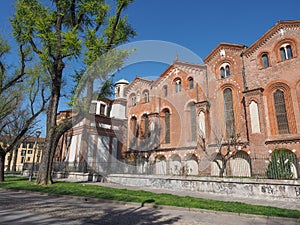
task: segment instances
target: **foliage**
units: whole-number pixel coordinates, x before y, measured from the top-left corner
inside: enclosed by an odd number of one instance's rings
[[[293,174],[291,170],[292,163],[294,162],[294,155],[286,150],[287,149],[278,149],[274,150],[269,161],[268,167],[266,172],[266,176],[271,179],[291,179],[293,178]]]
[[[55,194],[77,196],[92,198],[104,199],[121,201],[142,203],[149,199],[154,200],[154,204],[159,205],[164,205],[188,208],[195,208],[218,211],[250,214],[271,216],[295,218],[300,218],[300,210],[295,210],[266,206],[260,206],[237,202],[222,201],[197,198],[186,196],[178,196],[170,194],[158,194],[141,190],[135,191],[137,190],[119,189],[78,183],[62,182],[55,182],[54,185],[48,186],[42,186],[36,185],[27,181],[27,178],[11,177],[5,182],[0,184],[0,188],[34,191]]]
[[[54,154],[59,139],[63,133],[72,127],[72,120],[67,119],[58,126],[56,123],[56,116],[63,86],[62,83],[66,74],[65,70],[67,62],[77,62],[81,64],[83,69],[89,75],[87,76],[80,72],[74,76],[77,95],[72,97],[72,103],[78,105],[79,97],[85,90],[87,95],[82,98],[83,102],[83,107],[77,107],[78,110],[83,110],[87,113],[94,93],[94,82],[99,76],[104,82],[112,68],[117,69],[118,65],[122,64],[123,60],[112,60],[115,58],[122,59],[128,55],[127,51],[120,51],[114,50],[109,58],[103,62],[98,58],[109,52],[118,45],[128,41],[131,37],[135,36],[135,32],[127,21],[127,17],[121,14],[133,0],[117,0],[110,5],[103,0],[55,0],[49,1],[27,0],[17,0],[15,14],[11,21],[13,28],[13,33],[17,41],[21,44],[29,44],[38,57],[48,74],[50,83],[49,88],[51,93],[47,113],[47,125],[46,144],[43,155],[37,183],[42,184],[48,184],[52,182],[51,173]],[[76,122],[82,119],[82,113],[76,113]]]

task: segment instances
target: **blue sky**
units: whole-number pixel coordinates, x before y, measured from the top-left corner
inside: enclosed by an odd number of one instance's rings
[[[278,20],[295,20],[300,19],[300,0],[267,0],[263,1],[259,0],[246,1],[236,0],[219,1],[217,0],[204,1],[196,0],[137,0],[129,6],[125,13],[128,14],[128,18],[132,26],[137,31],[137,36],[130,41],[157,40],[171,42],[189,49],[203,59],[217,46],[219,42],[226,42],[250,45],[275,24]],[[148,77],[158,76],[167,68],[167,64],[147,62],[129,66],[128,68],[124,68],[116,75],[115,80],[125,78],[130,81],[136,76]],[[0,33],[13,44],[10,26],[8,19],[13,13],[13,0],[1,0],[0,7]],[[168,56],[170,64],[175,58],[174,51]],[[67,107],[64,103],[67,99],[62,99],[61,110]],[[179,60],[185,61],[184,57],[179,54]],[[71,70],[73,65],[68,65]]]

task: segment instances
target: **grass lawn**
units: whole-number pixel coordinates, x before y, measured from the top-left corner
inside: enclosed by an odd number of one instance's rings
[[[118,189],[93,185],[59,181],[54,183],[53,185],[45,186],[40,186],[28,181],[28,178],[20,177],[6,177],[4,182],[0,184],[0,188],[34,191],[55,194],[68,195],[103,199],[130,202],[136,202],[141,203],[147,200],[154,200],[153,204],[160,205],[174,206],[188,208],[196,208],[209,210],[229,212],[250,214],[281,217],[300,218],[300,210],[285,209],[267,206],[260,206],[237,202],[229,202],[196,198],[185,196],[185,197],[168,194],[158,194],[140,190],[136,191],[137,190]]]

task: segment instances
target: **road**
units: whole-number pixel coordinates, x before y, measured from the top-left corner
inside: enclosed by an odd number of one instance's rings
[[[55,225],[112,225],[145,225],[156,224],[161,225],[165,224],[186,225],[233,225],[241,225],[245,224],[252,225],[263,225],[261,224],[276,225],[280,224],[289,225],[295,225],[300,223],[300,220],[285,218],[270,218],[262,216],[242,215],[201,210],[191,210],[173,207],[159,207],[155,208],[151,205],[146,203],[143,207],[137,203],[124,203],[111,201],[99,200],[76,197],[70,197],[50,195],[30,192],[15,191],[0,189],[0,225],[19,225],[23,224],[38,225],[44,225],[48,224]]]

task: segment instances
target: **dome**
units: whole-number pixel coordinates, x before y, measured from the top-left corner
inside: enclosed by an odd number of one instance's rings
[[[121,79],[115,83],[115,85],[120,84],[128,84],[130,83],[126,80],[122,78],[123,79]]]

